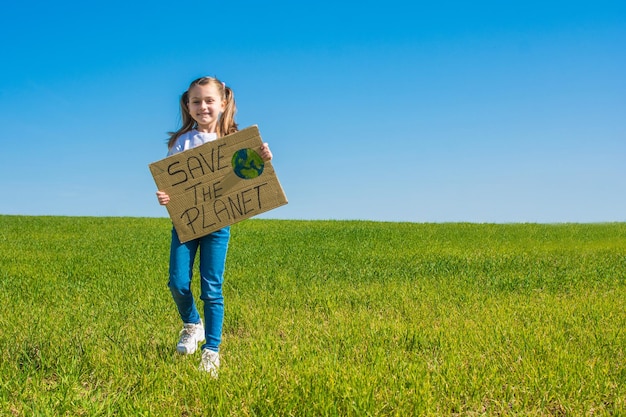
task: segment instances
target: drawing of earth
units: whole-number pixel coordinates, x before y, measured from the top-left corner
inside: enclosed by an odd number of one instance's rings
[[[264,168],[264,161],[258,153],[252,149],[248,148],[237,150],[233,155],[232,160],[232,166],[234,171],[237,176],[243,179],[252,179],[261,175]]]

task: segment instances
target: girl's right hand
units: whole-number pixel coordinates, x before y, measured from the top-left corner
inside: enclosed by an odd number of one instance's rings
[[[156,194],[158,200],[160,205],[166,205],[169,203],[170,199],[169,195],[164,192],[160,191],[157,191]]]

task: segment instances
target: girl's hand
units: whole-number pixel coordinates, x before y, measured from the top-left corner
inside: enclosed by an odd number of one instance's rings
[[[169,195],[164,192],[160,191],[157,191],[156,194],[158,200],[160,205],[166,205],[169,203],[170,199]]]
[[[272,159],[273,156],[268,144],[269,143],[263,143],[261,147],[260,148],[260,155],[264,161],[268,161]]]

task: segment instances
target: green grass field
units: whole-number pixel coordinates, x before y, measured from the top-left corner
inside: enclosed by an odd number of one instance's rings
[[[626,415],[626,223],[542,225],[417,224],[346,221],[304,221],[248,220],[233,226],[224,290],[226,306],[221,370],[217,382],[196,370],[201,354],[183,357],[174,353],[181,325],[167,287],[170,222],[165,219],[0,216],[0,416],[381,416],[460,415],[587,416]]]

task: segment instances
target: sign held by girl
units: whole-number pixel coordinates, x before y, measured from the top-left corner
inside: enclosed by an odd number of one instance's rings
[[[166,193],[171,198],[166,206],[181,243],[207,235],[226,226],[287,204],[287,200],[270,160],[264,160],[261,156],[263,144],[258,127],[255,125],[195,147],[172,155],[148,165],[158,189]]]

